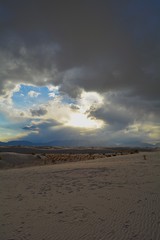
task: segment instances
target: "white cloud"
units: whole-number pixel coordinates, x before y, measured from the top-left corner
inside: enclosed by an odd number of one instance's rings
[[[48,96],[54,98],[55,97],[55,93],[53,92],[52,92],[48,94]]]
[[[42,93],[40,93],[32,90],[28,92],[28,96],[29,96],[33,98],[39,97],[38,96]]]
[[[19,91],[20,87],[17,85],[11,91],[7,91],[5,96],[0,97],[0,109],[11,122],[20,125],[18,132],[23,134],[23,126],[30,126],[32,121],[36,121],[38,120],[44,122],[50,121],[54,123],[54,121],[58,123],[58,128],[53,124],[53,130],[52,128],[52,124],[50,124],[50,131],[54,133],[55,128],[62,133],[64,128],[68,128],[72,132],[76,131],[76,133],[87,135],[92,133],[94,137],[88,137],[89,141],[93,142],[96,141],[100,144],[102,142],[106,142],[106,144],[113,143],[122,143],[127,144],[127,138],[132,142],[136,141],[153,142],[157,142],[159,138],[159,126],[154,122],[157,118],[152,114],[142,114],[141,107],[140,108],[140,117],[136,123],[134,119],[138,118],[134,108],[124,106],[124,103],[120,101],[120,96],[117,100],[115,94],[111,94],[107,97],[96,92],[89,92],[83,91],[80,96],[73,104],[64,100],[66,96],[54,95],[54,91],[49,93],[55,97],[51,98],[46,102],[42,104],[36,103],[29,108],[24,109],[16,107],[16,106],[12,101],[13,94]],[[30,91],[30,97],[37,97],[40,93],[37,91]],[[12,139],[10,135],[5,138],[3,133],[3,139]],[[27,130],[24,137],[30,133]],[[38,142],[38,132],[35,138]],[[14,131],[15,138],[18,136]],[[45,112],[42,112],[41,109],[45,109]],[[63,136],[67,138],[69,136]],[[45,133],[45,128],[43,130]]]
[[[96,92],[88,92],[84,91],[81,93],[80,100],[79,98],[78,103],[80,107],[82,112],[90,111],[90,110],[94,108],[95,109],[96,109],[102,106],[103,104],[103,100],[104,102],[103,96]]]
[[[49,85],[47,86],[48,90],[52,92],[53,91],[58,91],[59,90],[59,86]]]
[[[56,43],[50,43],[44,44],[40,43],[33,47],[30,47],[23,43],[23,42],[19,37],[15,37],[11,35],[10,37],[14,39],[11,45],[10,40],[6,37],[5,43],[5,47],[0,47],[0,95],[5,95],[8,90],[12,90],[18,84],[23,84],[21,83],[27,84],[41,86],[45,84],[50,85],[54,83],[55,79],[57,79],[58,70],[57,70],[55,62],[55,57],[59,49]]]

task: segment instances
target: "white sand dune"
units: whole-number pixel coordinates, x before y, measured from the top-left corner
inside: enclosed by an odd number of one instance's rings
[[[0,169],[6,168],[21,167],[37,165],[44,165],[45,156],[37,154],[26,154],[10,152],[0,152]]]
[[[71,162],[59,165],[50,165],[18,169],[0,170],[0,240],[20,240],[20,239],[33,240],[127,240],[131,239],[136,240],[160,240],[160,152],[143,153],[121,156],[73,163]],[[144,160],[144,153],[146,156],[146,160]]]

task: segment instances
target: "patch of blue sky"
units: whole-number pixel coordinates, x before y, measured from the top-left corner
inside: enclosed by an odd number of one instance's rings
[[[30,123],[31,119],[28,119],[21,122],[13,122],[12,119],[11,119],[7,117],[2,113],[0,113],[0,126],[9,129],[13,129],[17,130],[15,129],[20,129],[25,125]]]
[[[6,125],[7,121],[8,123],[7,119],[3,113],[0,113],[0,126],[5,125]]]
[[[19,91],[14,93],[12,97],[12,102],[13,100],[14,107],[21,109],[26,109],[34,105],[37,105],[46,103],[52,99],[54,99],[54,96],[58,96],[60,94],[58,89],[57,88],[53,88],[51,91],[47,86],[39,86],[41,87],[36,86],[26,85],[22,84]],[[77,103],[77,101],[67,95],[62,95],[61,102],[63,104],[71,105],[72,104],[76,105]],[[38,94],[36,95],[38,96],[33,96],[31,97],[29,93],[29,92],[33,91]]]
[[[48,95],[52,92],[50,91],[49,91],[48,87],[44,86],[39,87],[35,86],[25,85],[21,85],[21,86],[19,91],[14,93],[12,99],[13,102],[15,107],[18,108],[26,108],[30,107],[35,104],[40,104],[48,102],[52,98]],[[33,91],[38,94],[35,96],[31,97],[28,93],[32,91]],[[59,95],[59,93],[57,89],[56,89],[52,91],[55,95]]]
[[[21,122],[15,123],[17,122],[12,122],[12,120],[8,118],[4,115],[1,112],[0,114],[0,136],[1,140],[0,141],[7,141],[13,139],[15,139],[15,136],[19,134],[22,134],[22,130],[23,131],[25,134],[25,129],[24,132],[23,130],[23,127],[31,122],[28,120],[29,121],[24,121],[20,123]]]

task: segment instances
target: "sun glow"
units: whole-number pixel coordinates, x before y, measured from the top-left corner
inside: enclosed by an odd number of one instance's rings
[[[73,113],[70,118],[70,119],[66,125],[68,126],[80,128],[93,129],[101,128],[103,125],[103,121],[95,119],[90,118],[85,115],[86,114],[80,113]]]

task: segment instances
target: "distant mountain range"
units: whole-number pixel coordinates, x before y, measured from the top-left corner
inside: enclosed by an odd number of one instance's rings
[[[35,143],[28,141],[14,141],[4,142],[0,142],[0,146],[62,146],[66,147],[71,146],[81,146],[82,144],[82,142],[81,141],[71,140],[62,140],[60,141],[54,141],[43,143]],[[83,146],[88,145],[88,142],[83,142]]]
[[[0,146],[61,146],[68,147],[85,146],[89,146],[93,145],[86,141],[87,142],[82,141],[72,140],[66,140],[52,141],[44,143],[35,143],[28,141],[20,141],[16,140],[18,141],[1,142],[0,141]],[[137,147],[154,148],[160,148],[160,143],[154,144],[156,145],[145,143],[134,144],[136,143],[132,144],[134,145],[130,144],[130,147]],[[98,144],[97,142],[97,146],[101,146],[100,145],[104,146],[106,144]],[[117,145],[112,145],[112,147],[117,147]],[[107,143],[106,146],[108,145]],[[123,148],[123,145],[122,146]]]
[[[0,142],[0,146],[33,146],[35,145],[31,142],[27,141],[10,141],[8,142]]]

